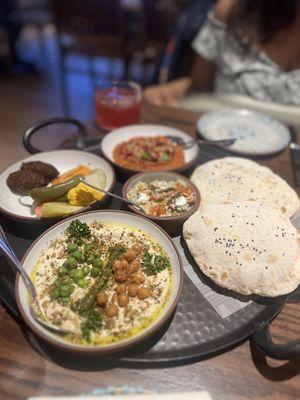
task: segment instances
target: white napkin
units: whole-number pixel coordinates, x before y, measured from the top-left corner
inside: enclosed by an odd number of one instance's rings
[[[203,392],[176,393],[154,394],[136,394],[128,395],[90,396],[77,396],[47,397],[32,397],[27,400],[81,400],[79,399],[86,400],[126,400],[130,397],[134,398],[134,400],[183,400],[181,399],[188,400],[212,400],[211,396],[207,392],[201,391]]]

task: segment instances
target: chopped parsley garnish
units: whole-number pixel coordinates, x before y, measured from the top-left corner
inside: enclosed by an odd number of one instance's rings
[[[146,252],[143,258],[142,263],[142,267],[144,271],[147,275],[155,275],[167,268],[170,268],[171,266],[169,259],[165,256],[159,255],[155,255],[151,254],[148,252]]]
[[[101,316],[98,309],[96,308],[89,310],[89,311],[86,315],[86,321],[82,324],[81,328],[83,337],[87,342],[91,342],[91,333],[98,330],[102,327],[102,321]]]
[[[151,153],[147,151],[144,151],[141,155],[141,159],[143,159],[147,160],[151,157]]]
[[[99,267],[99,275],[95,279],[94,283],[88,290],[88,291],[84,297],[71,304],[71,310],[77,313],[82,316],[87,318],[85,322],[82,324],[81,328],[84,339],[89,343],[90,339],[91,333],[100,329],[102,325],[101,316],[97,307],[96,298],[98,293],[106,288],[109,279],[112,273],[111,263],[125,253],[126,249],[123,245],[117,244],[117,245],[110,247],[108,251],[108,256],[106,266],[101,269]]]
[[[110,268],[104,268],[99,271],[99,276],[96,277],[94,282],[92,286],[88,290],[84,297],[71,304],[71,310],[77,313],[82,316],[85,316],[96,304],[96,297],[99,292],[106,288],[107,284],[112,272]]]
[[[118,245],[112,246],[110,247],[108,251],[108,259],[107,264],[109,268],[113,262],[114,261],[122,256],[126,251],[126,247],[120,244],[116,244]]]
[[[96,298],[97,294],[107,286],[107,283],[112,273],[111,265],[113,261],[121,257],[125,253],[126,249],[123,245],[117,244],[117,245],[110,247],[108,251],[108,257],[107,262],[105,267],[99,269],[99,276],[96,277],[94,283],[89,289],[85,296],[77,301],[70,306],[72,310],[80,315],[85,316],[96,304]]]
[[[161,156],[161,161],[166,162],[168,162],[170,158],[168,154],[167,153],[163,153],[162,158]]]
[[[77,244],[81,244],[85,238],[89,238],[91,233],[91,231],[88,225],[76,219],[77,220],[73,220],[69,226],[66,231],[69,238],[74,240]]]

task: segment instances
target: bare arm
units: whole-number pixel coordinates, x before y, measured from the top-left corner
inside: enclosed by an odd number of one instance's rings
[[[198,55],[196,59],[192,68],[191,75],[191,87],[195,90],[206,91],[210,91],[213,89],[213,85],[215,72],[215,67],[213,63]],[[232,8],[236,0],[219,0],[215,6],[213,12],[216,18],[226,23]]]
[[[215,67],[213,63],[205,59],[199,55],[197,55],[189,76],[174,80],[165,84],[155,85],[148,88],[144,91],[144,99],[150,103],[157,105],[178,106],[181,100],[190,92],[195,90],[198,91],[212,91],[213,87],[215,72]],[[219,0],[215,7],[214,12],[215,16],[222,21],[226,22],[231,8],[235,0]]]
[[[148,102],[157,105],[163,105],[177,107],[185,95],[194,90],[201,91],[209,91],[213,89],[214,71],[214,65],[198,55],[192,68],[191,75],[171,81],[165,84],[153,85],[144,90],[144,99]]]

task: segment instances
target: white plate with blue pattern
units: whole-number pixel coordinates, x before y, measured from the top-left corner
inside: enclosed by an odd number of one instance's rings
[[[204,139],[211,140],[217,140],[231,138],[236,138],[236,141],[228,150],[238,154],[253,155],[270,155],[281,151],[288,146],[291,140],[290,130],[285,125],[273,118],[263,114],[243,109],[229,109],[225,110],[206,113],[197,120],[197,128],[198,132]]]

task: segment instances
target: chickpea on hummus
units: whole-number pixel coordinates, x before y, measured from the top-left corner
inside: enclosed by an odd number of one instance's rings
[[[165,252],[154,238],[135,228],[129,226],[110,223],[100,223],[96,221],[88,225],[77,220],[73,220],[63,235],[52,241],[50,245],[41,255],[33,271],[32,276],[36,286],[39,302],[47,319],[53,323],[70,331],[64,338],[68,341],[79,344],[103,345],[123,340],[138,334],[152,323],[162,311],[170,296],[172,285],[172,270],[170,261]]]

